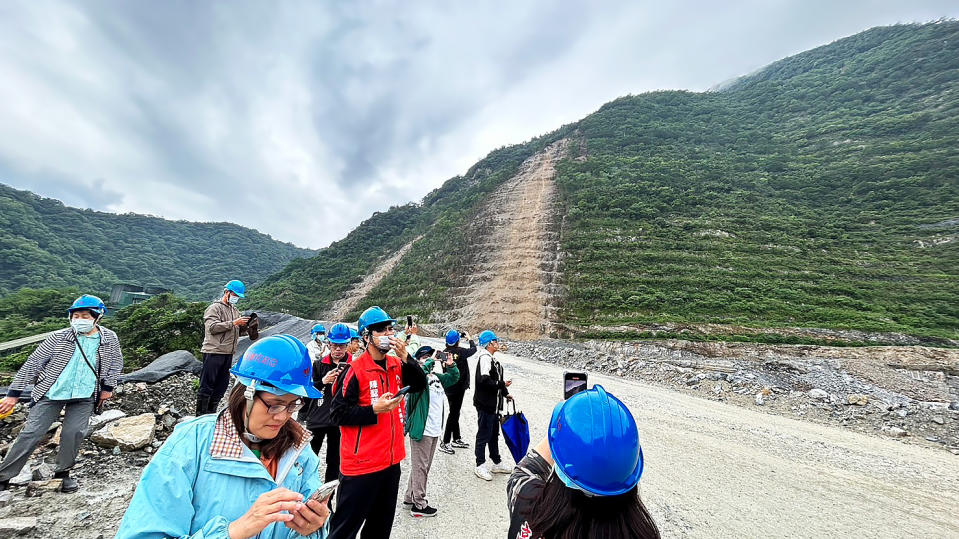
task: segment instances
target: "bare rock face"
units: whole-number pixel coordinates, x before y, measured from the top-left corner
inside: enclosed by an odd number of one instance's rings
[[[117,447],[123,451],[130,451],[142,448],[152,443],[156,428],[156,417],[151,412],[135,416],[123,418],[108,424],[93,434],[91,440],[102,447],[111,448]]]
[[[108,422],[116,420],[126,416],[126,413],[118,409],[109,409],[111,410],[106,410],[101,414],[92,416],[89,421],[89,425],[91,429],[98,427]]]

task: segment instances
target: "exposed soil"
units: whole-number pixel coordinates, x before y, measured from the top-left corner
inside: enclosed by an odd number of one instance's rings
[[[470,225],[468,250],[476,256],[475,271],[471,273],[464,289],[451,291],[459,302],[451,316],[453,326],[492,328],[505,337],[519,339],[532,338],[549,333],[553,311],[551,303],[558,271],[559,247],[555,206],[557,199],[555,183],[555,164],[568,155],[570,141],[564,138],[526,160],[521,166],[518,173],[492,194],[484,207]]]

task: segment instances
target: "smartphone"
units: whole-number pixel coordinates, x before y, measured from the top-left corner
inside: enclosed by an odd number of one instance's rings
[[[257,319],[257,313],[253,312],[248,315],[249,319],[247,323],[249,324],[253,322]]]
[[[411,386],[404,386],[404,387],[398,390],[394,396],[395,397],[393,398],[402,396],[408,393],[409,391]]]
[[[407,330],[413,326],[413,320],[412,315],[408,315],[406,316],[407,324]]]
[[[312,500],[321,501],[327,498],[337,488],[339,484],[339,480],[333,480],[322,485],[311,495],[309,499]]]
[[[450,357],[450,352],[438,351],[436,353],[436,360],[439,361],[443,362],[448,361]]]
[[[564,371],[563,377],[564,383],[564,401],[579,392],[587,390],[587,374],[583,372],[574,372]]]

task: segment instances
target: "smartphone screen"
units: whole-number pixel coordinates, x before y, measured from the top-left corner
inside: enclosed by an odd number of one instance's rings
[[[564,400],[579,392],[587,390],[587,374],[580,372],[564,372]]]

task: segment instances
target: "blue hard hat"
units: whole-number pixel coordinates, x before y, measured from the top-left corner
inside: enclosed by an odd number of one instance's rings
[[[312,363],[310,355],[305,345],[293,336],[287,335],[274,335],[256,341],[246,351],[230,372],[235,375],[242,384],[250,386],[253,381],[264,382],[267,386],[258,384],[256,389],[278,394],[287,393],[310,398],[322,398],[322,393],[314,387],[312,380]],[[282,392],[271,391],[270,386]]]
[[[231,280],[225,285],[224,290],[228,290],[234,293],[241,298],[245,298],[245,287],[244,283],[238,280]]]
[[[314,336],[319,333],[326,333],[326,327],[321,324],[317,324],[312,327],[311,331],[311,335]]]
[[[359,339],[359,334],[355,329],[349,328],[350,334],[350,338],[351,340],[355,339]]]
[[[484,330],[478,337],[478,342],[480,346],[484,346],[488,345],[491,341],[498,341],[498,338],[493,331],[489,330]]]
[[[598,384],[591,389],[578,393],[554,408],[548,431],[548,443],[555,463],[554,468],[558,477],[567,486],[596,496],[611,496],[625,493],[635,487],[642,475],[644,461],[635,420],[626,406],[615,397],[609,394]]]
[[[358,333],[362,334],[366,330],[368,326],[387,321],[395,324],[396,320],[392,318],[381,308],[376,305],[365,310],[360,316],[357,325],[358,329]]]
[[[104,303],[99,297],[85,294],[77,298],[67,310],[68,316],[77,310],[90,310],[99,316],[104,314],[107,311]]]
[[[331,327],[330,331],[327,337],[330,342],[334,344],[345,344],[349,343],[351,336],[351,331],[344,323],[338,323]]]
[[[460,340],[460,336],[458,331],[454,329],[447,332],[445,336],[445,342],[447,346],[453,346],[457,344]]]

